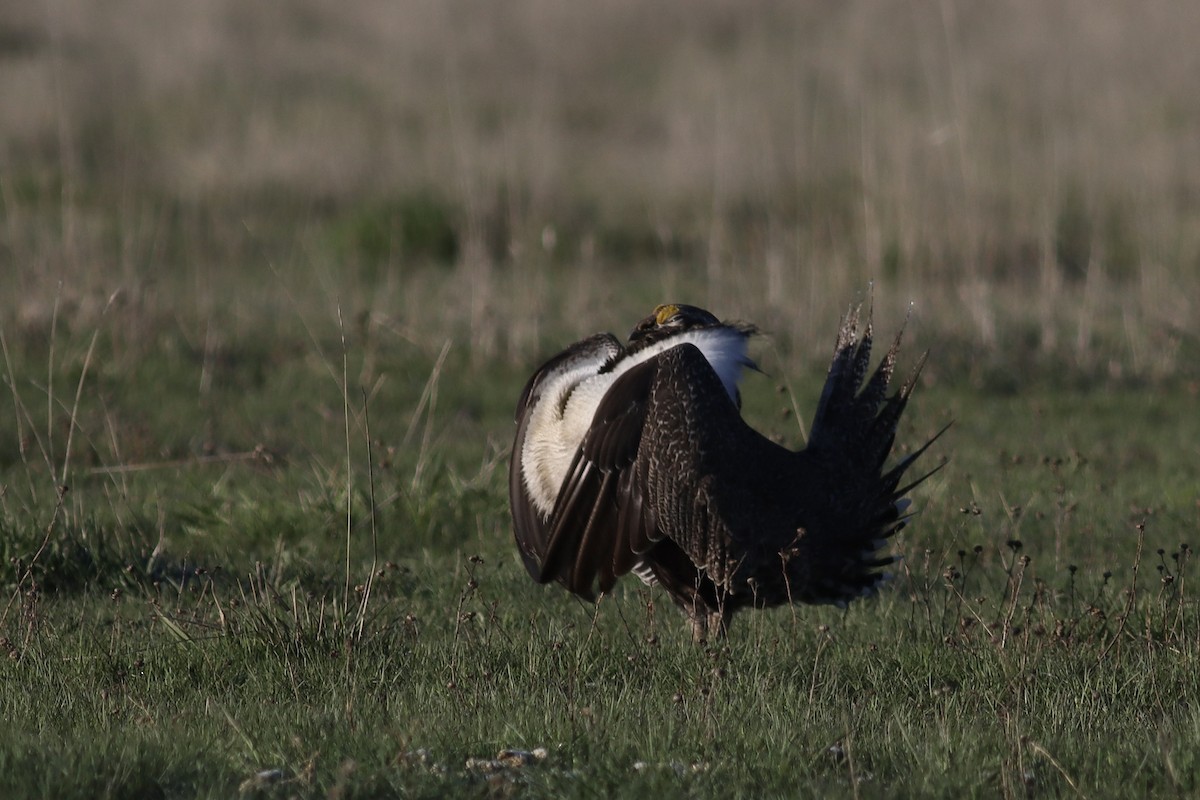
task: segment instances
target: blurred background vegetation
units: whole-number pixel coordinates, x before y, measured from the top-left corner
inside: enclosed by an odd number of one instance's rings
[[[448,337],[476,364],[497,358],[525,367],[564,338],[629,325],[661,299],[685,299],[761,323],[786,351],[825,355],[837,316],[873,282],[880,321],[893,325],[912,304],[922,345],[938,342],[942,370],[1003,388],[1028,377],[1030,369],[1110,380],[1195,377],[1200,289],[1200,8],[1161,0],[1013,0],[1001,3],[733,0],[664,3],[452,0],[250,3],[232,0],[49,0],[0,8],[0,324],[43,339],[53,319],[65,330],[91,331],[106,312],[115,338],[136,351],[171,335],[220,345],[308,324],[323,336],[344,318],[434,356]]]

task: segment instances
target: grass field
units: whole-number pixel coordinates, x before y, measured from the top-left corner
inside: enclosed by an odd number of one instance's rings
[[[1200,791],[1200,470],[1200,175],[1199,12],[1166,3],[1016,1],[1005,5],[751,2],[567,5],[534,0],[354,4],[56,0],[0,12],[0,656],[0,795],[7,797],[605,797],[1190,796]],[[512,410],[524,380],[545,355],[597,329],[623,333],[661,300],[691,301],[766,329],[754,352],[767,374],[747,378],[746,414],[758,427],[799,447],[843,311],[871,291],[881,332],[908,321],[907,364],[932,351],[899,440],[909,449],[953,419],[932,457],[949,464],[914,495],[921,514],[895,543],[905,560],[890,591],[846,611],[805,607],[739,615],[727,640],[700,648],[666,597],[629,580],[595,607],[528,580],[512,543],[506,493]]]

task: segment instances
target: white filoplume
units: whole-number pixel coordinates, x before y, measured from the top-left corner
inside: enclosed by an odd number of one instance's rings
[[[649,345],[628,356],[620,357],[609,371],[601,372],[611,354],[599,348],[594,360],[574,360],[558,371],[545,375],[539,387],[539,397],[530,413],[529,426],[522,453],[523,479],[532,501],[540,513],[549,516],[572,460],[591,424],[600,401],[618,378],[632,367],[674,347],[690,342],[700,350],[719,377],[731,399],[737,400],[739,383],[744,368],[754,366],[747,354],[747,334],[731,327],[715,327],[680,333]]]

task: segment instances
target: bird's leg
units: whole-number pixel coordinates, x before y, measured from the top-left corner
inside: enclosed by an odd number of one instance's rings
[[[688,613],[692,628],[692,639],[695,644],[702,644],[713,641],[724,639],[732,613],[724,608],[712,610],[698,602]]]

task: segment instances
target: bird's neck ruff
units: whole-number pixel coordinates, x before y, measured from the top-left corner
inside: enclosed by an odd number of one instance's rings
[[[629,369],[681,344],[690,343],[699,349],[717,374],[731,399],[738,402],[738,387],[744,368],[756,369],[756,365],[747,354],[749,338],[754,334],[753,329],[722,325],[679,332],[648,344],[627,355],[618,358],[605,368],[613,373],[614,378]]]

